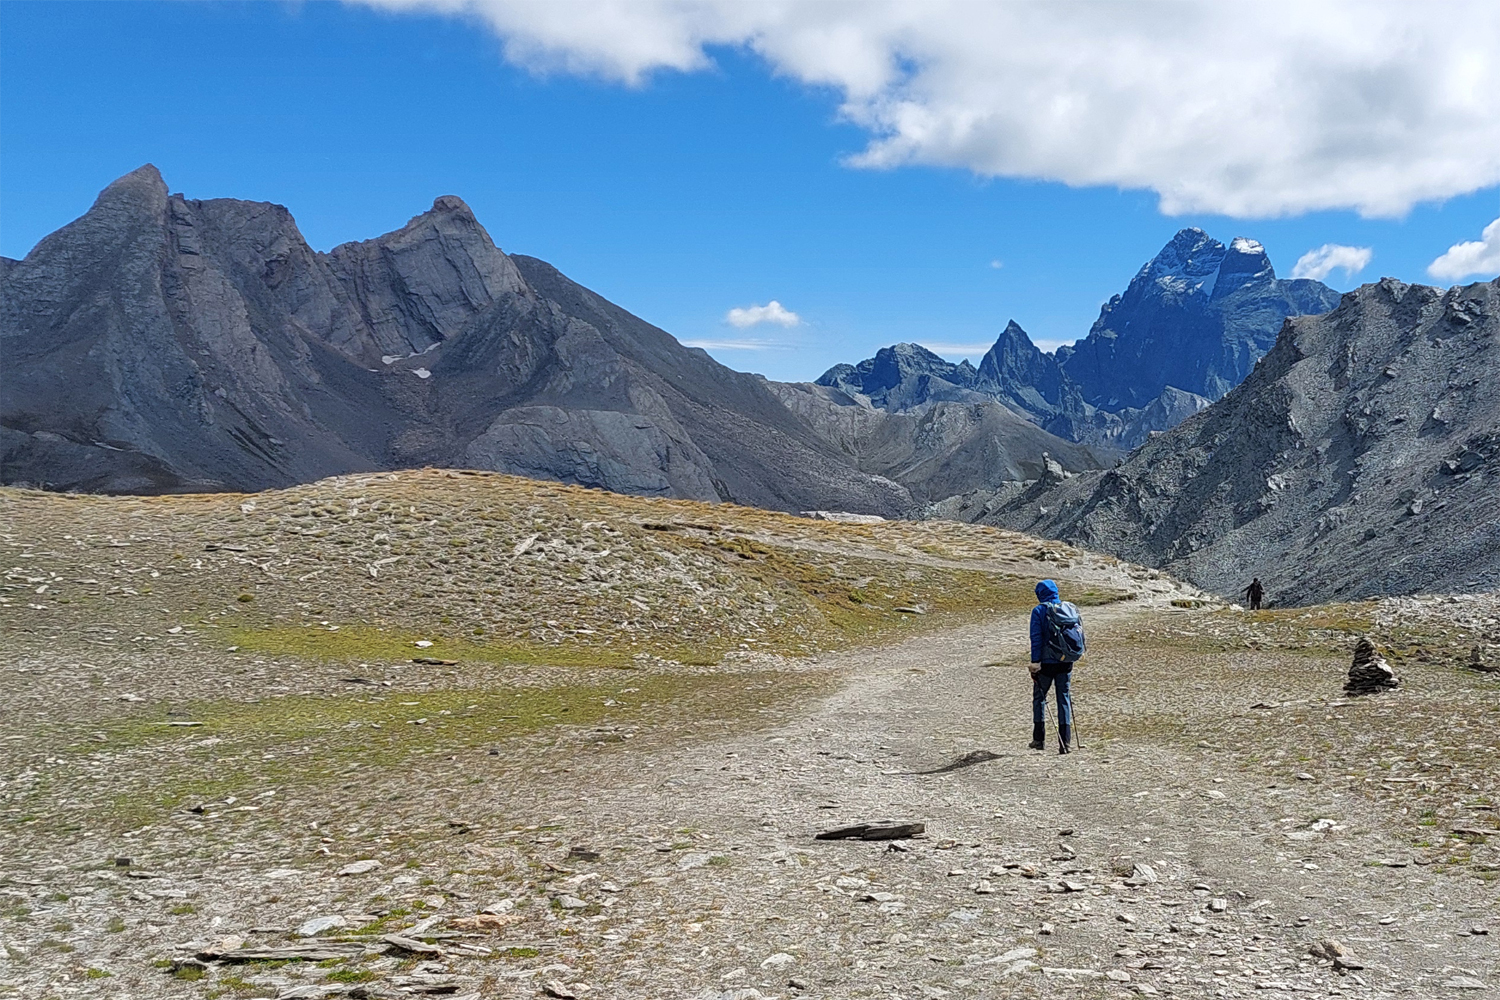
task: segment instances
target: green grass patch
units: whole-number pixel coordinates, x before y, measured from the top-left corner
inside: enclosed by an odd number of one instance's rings
[[[242,799],[269,788],[305,787],[342,780],[373,770],[396,769],[415,758],[450,755],[492,746],[551,727],[674,727],[755,717],[760,710],[813,690],[826,681],[819,675],[760,672],[729,674],[634,674],[615,677],[612,683],[415,692],[365,691],[337,696],[292,696],[255,702],[218,700],[174,707],[175,717],[202,723],[187,730],[167,725],[164,713],[121,720],[106,729],[112,751],[146,750],[159,753],[162,764],[147,781],[113,789],[101,809],[116,827],[144,826],[186,802],[204,803],[208,815],[231,794]],[[91,753],[99,744],[82,739],[72,747],[80,755]],[[254,817],[256,813],[223,813],[228,816]]]

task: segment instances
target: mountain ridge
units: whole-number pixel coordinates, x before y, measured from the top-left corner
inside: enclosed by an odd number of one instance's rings
[[[735,372],[567,278],[543,260],[503,252],[461,198],[446,194],[395,231],[321,252],[310,248],[284,206],[225,198],[200,200],[170,193],[156,168],[147,164],[107,185],[89,211],[0,272],[0,348],[16,376],[0,384],[0,479],[74,490],[129,492],[272,488],[343,473],[433,465],[509,472],[637,494],[737,502],[779,510],[825,509],[904,517],[931,497],[862,467],[861,448],[884,456],[863,463],[936,481],[923,459],[966,448],[985,457],[986,468],[944,473],[951,488],[989,485],[996,470],[1039,468],[1049,448],[1075,469],[1100,464],[1063,440],[993,420],[949,419],[942,434],[911,420],[864,428],[858,441],[834,442],[760,377]]]

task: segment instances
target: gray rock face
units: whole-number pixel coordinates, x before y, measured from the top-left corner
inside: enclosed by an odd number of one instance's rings
[[[900,482],[920,501],[932,501],[981,488],[996,488],[1009,481],[1034,479],[1043,474],[1048,462],[1071,471],[1101,468],[1104,463],[1089,447],[1058,438],[992,400],[981,397],[981,402],[930,401],[921,408],[892,413],[872,407],[866,398],[853,396],[841,389],[817,384],[768,383],[785,405],[801,416],[866,472]]]
[[[948,500],[937,513],[1062,538],[1170,571],[1228,596],[1259,575],[1274,603],[1297,603],[1419,591],[1487,590],[1500,586],[1500,387],[1492,375],[1500,364],[1500,280],[1443,290],[1385,279],[1344,295],[1336,311],[1286,321],[1275,346],[1242,384],[1213,406],[1147,442],[1117,468],[995,494],[982,491]]]
[[[1316,281],[1278,279],[1260,243],[1237,237],[1227,247],[1198,229],[1183,229],[1134,277],[1125,291],[1105,304],[1086,339],[1056,352],[1058,361],[1089,403],[1111,411],[1148,405],[1169,386],[1215,400],[1240,383],[1272,345],[1286,317],[1326,312],[1338,304],[1338,293]]]
[[[433,464],[493,469],[634,493],[735,501],[779,510],[832,509],[896,516],[912,509],[911,495],[895,482],[869,474],[779,401],[762,379],[732,371],[572,282],[542,261],[502,253],[460,198],[444,197],[397,232],[318,254],[305,243],[289,213],[281,206],[224,199],[200,201],[170,194],[155,168],[145,166],[108,186],[87,214],[44,240],[23,260],[0,268],[0,347],[7,373],[0,387],[0,479],[77,490],[131,492],[270,488],[349,472]]]

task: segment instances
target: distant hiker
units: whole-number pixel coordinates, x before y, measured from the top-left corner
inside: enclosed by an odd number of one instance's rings
[[[1032,610],[1030,620],[1031,664],[1030,669],[1033,681],[1033,736],[1030,749],[1045,749],[1045,709],[1049,689],[1055,686],[1059,733],[1059,753],[1070,752],[1073,719],[1070,686],[1072,666],[1085,652],[1085,639],[1081,618],[1074,604],[1062,601],[1056,583],[1049,579],[1038,583],[1034,591],[1040,603]]]
[[[1264,588],[1257,576],[1244,590],[1244,594],[1248,601],[1251,610],[1261,610],[1262,602],[1264,595]]]

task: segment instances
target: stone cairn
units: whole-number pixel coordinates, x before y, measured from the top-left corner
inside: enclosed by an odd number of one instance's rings
[[[1485,647],[1476,645],[1472,649],[1470,659],[1467,665],[1470,670],[1486,673],[1500,673],[1500,652],[1500,648],[1494,647]]]
[[[1348,695],[1366,695],[1397,687],[1400,682],[1389,665],[1377,652],[1372,642],[1366,637],[1361,637],[1357,642],[1352,663],[1344,690]]]

